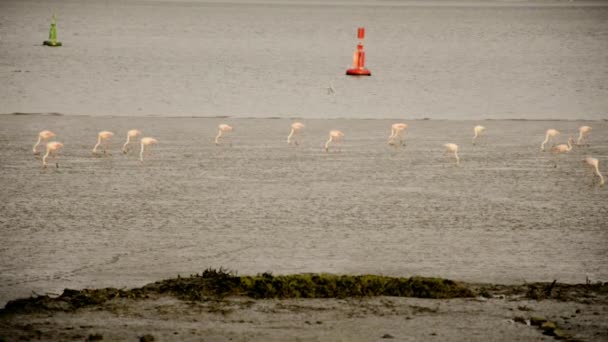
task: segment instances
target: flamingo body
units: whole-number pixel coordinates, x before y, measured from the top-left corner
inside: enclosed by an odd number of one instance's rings
[[[97,148],[101,145],[103,144],[103,149],[104,155],[106,152],[106,148],[107,140],[114,136],[114,133],[109,131],[102,131],[98,133],[98,139],[96,144],[93,150],[93,153],[96,154],[97,152]]]
[[[215,139],[215,144],[218,145],[219,145],[219,139],[224,133],[233,131],[233,129],[230,125],[224,124],[220,124],[218,127],[219,130],[217,135]]]
[[[142,135],[142,133],[141,131],[136,129],[132,129],[127,132],[127,139],[123,146],[122,151],[124,154],[128,153],[128,149],[127,146],[131,141],[131,139],[134,139]]]
[[[474,134],[473,141],[473,145],[475,145],[476,141],[477,138],[483,134],[483,133],[486,129],[484,126],[478,125],[474,127]]]
[[[454,156],[456,160],[456,165],[459,165],[460,157],[459,159],[458,150],[458,145],[457,145],[453,143],[448,143],[444,144],[445,148],[446,148],[446,152],[454,153]]]
[[[577,141],[577,145],[581,145],[583,141],[585,141],[587,136],[591,133],[592,128],[589,126],[581,126],[579,129],[579,135]]]
[[[38,154],[37,150],[37,146],[43,141],[45,141],[52,138],[56,136],[52,131],[48,130],[44,130],[38,133],[38,139],[36,143],[33,147],[33,152],[34,154]]]
[[[400,145],[404,145],[403,134],[406,130],[408,126],[407,124],[403,123],[396,123],[391,126],[391,133],[389,137],[388,138],[388,144],[391,145],[395,145],[394,139],[399,138]]]
[[[602,175],[599,170],[599,163],[598,159],[590,157],[587,157],[585,160],[586,163],[590,166],[594,168],[595,173],[600,179],[600,184],[598,185],[603,186],[604,184],[604,179]]]
[[[548,129],[546,132],[545,139],[542,143],[541,146],[541,150],[544,151],[545,151],[545,145],[550,139],[555,137],[559,135],[560,133],[560,132],[554,129]]]
[[[144,151],[146,146],[157,144],[158,142],[155,138],[149,137],[145,137],[141,139],[140,143],[141,147],[140,154],[140,161],[143,162],[143,157]]]
[[[299,134],[301,130],[303,130],[305,126],[305,125],[299,122],[296,122],[291,125],[291,129],[290,133],[287,138],[287,143],[291,145],[292,137],[295,144],[296,145],[298,145],[298,140],[294,137]]]
[[[46,168],[47,166],[47,158],[50,156],[56,156],[56,154],[64,145],[60,142],[50,142],[46,144],[46,153],[43,157],[42,162],[43,160],[43,167]],[[58,163],[56,163],[56,167],[59,168]]]
[[[329,138],[326,143],[325,145],[325,149],[327,153],[328,152],[330,143],[334,142],[337,143],[341,142],[342,138],[344,137],[344,133],[338,130],[331,130],[329,133]]]
[[[572,145],[573,139],[571,138],[570,137],[567,144],[560,144],[553,147],[551,151],[555,153],[563,153],[568,152],[572,150]]]

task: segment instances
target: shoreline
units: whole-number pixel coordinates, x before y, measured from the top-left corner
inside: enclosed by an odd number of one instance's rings
[[[141,340],[193,340],[210,337],[214,340],[270,340],[308,338],[319,340],[332,340],[349,336],[349,340],[361,341],[373,338],[417,339],[438,336],[446,340],[478,340],[491,337],[495,340],[535,340],[544,335],[565,341],[600,340],[608,338],[607,323],[603,320],[608,310],[608,282],[569,285],[558,283],[532,283],[520,285],[474,284],[461,283],[439,278],[392,278],[372,275],[360,276],[313,274],[274,276],[267,274],[239,277],[221,270],[206,270],[203,274],[154,282],[139,288],[126,290],[111,288],[92,290],[66,290],[58,297],[41,296],[11,301],[0,312],[1,337],[7,339],[74,339],[78,338],[122,340],[137,337]],[[341,288],[335,288],[337,294],[359,280],[368,285],[359,289],[389,289],[378,282],[383,279],[389,282],[415,282],[419,292],[404,297],[388,295],[382,292],[377,295],[356,295],[303,298],[279,295],[269,289],[284,291],[289,288],[299,295],[306,278],[309,285],[321,290],[333,279],[344,279]],[[237,287],[250,283],[249,293],[232,292]],[[443,296],[446,288],[460,288],[449,296]],[[199,295],[193,296],[193,286],[197,289]],[[348,324],[354,330],[342,330]],[[356,334],[357,329],[366,333]]]
[[[4,117],[19,116],[29,117],[33,116],[50,117],[54,116],[59,117],[94,118],[102,118],[125,119],[133,118],[142,119],[148,118],[153,119],[220,119],[243,120],[310,120],[314,121],[323,120],[334,121],[338,120],[371,121],[385,121],[390,120],[413,121],[437,121],[460,122],[497,121],[545,122],[604,122],[608,121],[606,118],[600,119],[583,118],[573,119],[557,119],[541,118],[537,119],[515,118],[491,118],[469,119],[453,119],[413,118],[406,119],[398,117],[393,118],[389,117],[379,118],[355,118],[337,117],[333,118],[311,117],[308,118],[299,116],[287,117],[289,116],[281,117],[274,116],[262,117],[220,115],[210,116],[198,116],[194,115],[190,116],[185,115],[179,116],[162,116],[150,115],[146,116],[124,115],[102,115],[80,114],[67,114],[55,112],[32,113],[22,112],[16,112],[12,113],[0,113],[0,118]]]

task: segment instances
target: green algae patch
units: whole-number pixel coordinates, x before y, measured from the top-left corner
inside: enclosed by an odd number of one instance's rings
[[[170,295],[182,300],[198,301],[229,296],[246,296],[257,299],[275,298],[279,299],[298,298],[337,298],[379,296],[389,296],[448,299],[455,298],[471,297],[475,294],[464,285],[447,279],[418,277],[404,278],[373,275],[344,275],[322,274],[273,275],[269,273],[260,274],[255,276],[239,276],[220,268],[206,270],[200,275],[194,275],[169,279],[152,283],[140,288],[126,290],[113,288],[74,290],[66,289],[59,297],[40,296],[10,301],[0,313],[47,310],[73,310],[84,307],[99,305],[114,299],[143,299],[160,295]]]

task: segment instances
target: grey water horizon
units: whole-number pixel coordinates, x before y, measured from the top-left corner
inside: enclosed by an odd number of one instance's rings
[[[9,1],[0,3],[0,48],[3,62],[0,71],[4,85],[0,113],[24,112],[29,113],[57,112],[72,115],[110,116],[295,117],[307,119],[338,118],[451,119],[455,120],[518,119],[598,120],[607,118],[608,102],[608,60],[608,2],[597,1],[575,2],[547,1],[515,2],[435,1],[431,2],[369,1],[346,1],[323,4],[294,1],[239,1],[226,3],[205,1],[107,1],[103,2]],[[357,27],[366,27],[366,65],[372,72],[372,77],[351,77],[345,75],[355,49]],[[55,49],[39,46],[48,33],[48,26],[52,12],[58,15],[58,36],[65,46]],[[329,95],[329,86],[336,92]]]

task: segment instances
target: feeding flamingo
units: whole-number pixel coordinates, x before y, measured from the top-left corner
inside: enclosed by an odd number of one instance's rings
[[[548,129],[546,132],[545,140],[542,142],[541,146],[541,150],[544,151],[545,151],[545,145],[550,139],[555,137],[559,135],[560,133],[560,132],[554,129]]]
[[[218,145],[219,145],[219,139],[225,132],[229,132],[233,131],[233,128],[230,126],[226,124],[221,124],[218,126],[219,130],[218,134],[215,139],[215,144]]]
[[[388,138],[388,144],[391,145],[396,145],[395,143],[395,139],[399,137],[399,144],[404,146],[405,144],[404,140],[403,139],[403,132],[407,129],[408,125],[404,123],[396,123],[391,126],[391,133],[389,137]]]
[[[299,135],[300,131],[305,127],[305,125],[299,122],[296,122],[291,125],[291,131],[288,137],[287,138],[287,143],[290,144],[291,144],[291,140],[293,137],[293,140],[296,146],[299,144],[298,141],[295,136],[298,135]]]
[[[458,145],[452,143],[448,143],[443,145],[446,147],[446,152],[453,152],[456,160],[456,165],[459,165],[460,157],[459,159],[458,152]]]
[[[572,150],[572,145],[573,139],[570,137],[567,144],[560,144],[553,147],[551,151],[555,153],[563,153],[568,152]]]
[[[482,135],[486,128],[484,126],[478,125],[474,127],[474,136],[472,140],[472,144],[475,145],[476,141],[477,138]]]
[[[579,134],[576,145],[581,145],[584,140],[585,142],[587,137],[591,132],[592,128],[589,126],[581,126],[579,129]],[[584,144],[587,145],[588,147],[588,144]]]
[[[327,153],[329,150],[329,145],[331,142],[340,143],[344,135],[341,131],[337,130],[331,130],[329,133],[329,138],[326,143],[325,145],[325,149]]]
[[[53,141],[55,142],[50,142],[46,144],[46,153],[43,157],[42,162],[43,160],[43,167],[46,168],[47,166],[47,161],[46,161],[49,156],[55,157],[56,159],[56,155],[59,149],[61,149],[64,145],[60,142]],[[56,160],[56,166],[58,169],[58,163]]]
[[[36,150],[38,145],[43,141],[45,141],[56,136],[52,131],[46,130],[42,130],[44,131],[39,132],[38,136],[38,140],[34,146],[33,147],[33,153],[37,155],[40,153]]]
[[[559,155],[563,153],[566,153],[572,150],[572,146],[573,140],[571,137],[568,140],[567,144],[561,144],[554,146],[551,150],[551,152],[556,153],[554,154]],[[554,160],[554,167],[557,167],[557,160],[558,159]]]
[[[143,162],[143,157],[145,146],[154,145],[152,144],[157,144],[158,142],[157,140],[151,137],[144,137],[143,139],[142,137],[140,144],[141,144],[140,157],[140,161]]]
[[[585,160],[586,163],[594,168],[595,172],[595,173],[600,179],[600,184],[598,185],[603,186],[604,184],[604,179],[602,175],[599,171],[599,163],[598,159],[589,157],[588,156]]]
[[[128,149],[127,146],[130,142],[132,138],[134,138],[133,139],[138,137],[141,136],[142,132],[140,130],[134,129],[133,130],[129,130],[127,134],[127,139],[123,146],[122,150],[123,154],[124,154],[128,153]]]
[[[98,139],[96,144],[92,152],[95,154],[97,153],[97,148],[101,145],[103,145],[103,153],[106,154],[107,143],[106,141],[112,137],[115,134],[109,131],[102,131],[98,133]]]

